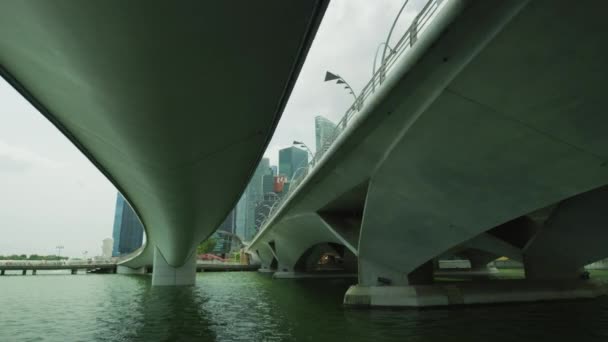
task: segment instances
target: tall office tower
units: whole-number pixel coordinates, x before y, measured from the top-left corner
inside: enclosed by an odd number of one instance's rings
[[[272,171],[272,175],[275,176],[279,175],[278,174],[278,166],[276,165],[271,165],[270,167]]]
[[[290,182],[294,175],[298,175],[303,171],[299,171],[299,170],[306,167],[308,163],[308,152],[299,148],[293,146],[279,150],[279,174],[287,177]]]
[[[262,201],[264,192],[263,183],[263,179],[265,175],[269,175],[271,171],[268,158],[263,158],[258,165],[245,191],[246,197],[246,201],[245,228],[243,237],[245,241],[250,241],[256,233],[256,224],[255,209],[258,203]]]
[[[220,230],[233,234],[235,233],[236,221],[236,207],[229,212],[229,213],[225,219],[220,225],[217,230]]]
[[[112,256],[113,244],[113,239],[109,238],[107,238],[102,241],[102,257],[105,258],[109,258]]]
[[[244,239],[245,237],[246,215],[246,209],[247,195],[245,190],[236,205],[235,229],[235,233],[239,238]]]
[[[235,235],[245,241],[250,241],[255,234],[256,230],[255,221],[255,208],[258,202],[262,201],[265,187],[264,178],[272,173],[272,169],[270,167],[268,158],[263,158],[260,162],[250,180],[239,200],[236,207],[235,220]]]
[[[114,225],[113,226],[113,245],[112,256],[115,257],[131,253],[142,246],[144,229],[142,224],[132,208],[119,192],[117,196]]]
[[[274,191],[275,176],[271,173],[272,174],[265,174],[262,179],[263,189],[263,195],[266,195],[268,193],[273,193]]]
[[[324,117],[319,115],[315,117],[315,127],[316,149],[317,153],[328,148],[330,144],[336,128],[336,124]]]

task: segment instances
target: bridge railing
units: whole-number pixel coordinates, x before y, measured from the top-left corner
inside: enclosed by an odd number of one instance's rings
[[[258,234],[263,231],[268,222],[294,192],[342,133],[346,130],[352,120],[361,110],[369,96],[376,92],[380,87],[386,78],[387,74],[403,54],[410,49],[411,49],[418,39],[418,35],[428,24],[444,0],[428,0],[393,48],[389,49],[389,53],[381,62],[379,69],[375,72],[370,80],[364,87],[359,95],[354,102],[347,110],[335,127],[331,136],[321,148],[313,156],[307,166],[304,167],[302,172],[296,175],[290,182],[288,192],[276,200],[266,218],[261,222]]]

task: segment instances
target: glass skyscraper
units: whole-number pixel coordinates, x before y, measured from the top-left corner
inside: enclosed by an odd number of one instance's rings
[[[279,174],[287,177],[288,181],[291,181],[293,176],[296,172],[300,173],[299,169],[307,166],[308,162],[308,152],[299,148],[293,146],[288,148],[282,149],[279,152]]]
[[[119,192],[117,197],[113,230],[113,243],[112,256],[115,257],[128,254],[142,246],[143,242],[143,226],[136,214],[129,204]]]
[[[326,118],[322,116],[315,116],[315,127],[316,149],[317,153],[328,148],[332,137],[333,137],[336,126],[333,122]]]
[[[237,204],[235,224],[236,227],[235,234],[245,241],[250,241],[256,233],[256,219],[255,209],[258,203],[263,200],[264,191],[264,177],[272,174],[272,170],[270,167],[268,158],[263,158],[260,162],[255,171],[239,201]]]
[[[218,228],[218,230],[220,230],[233,234],[235,233],[236,219],[236,208],[233,208],[230,212],[226,218]]]

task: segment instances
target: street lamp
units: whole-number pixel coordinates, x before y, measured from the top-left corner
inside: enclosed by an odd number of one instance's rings
[[[390,48],[389,43],[391,37],[397,22],[407,4],[408,4],[409,0],[405,0],[403,4],[393,22],[390,29],[385,42],[383,45],[384,45],[381,62],[381,68],[380,68],[382,71],[380,77],[380,82],[382,82],[385,76],[385,61],[387,49],[391,49],[391,54],[394,50]],[[417,20],[417,16],[416,18],[413,20]]]
[[[58,252],[58,256],[60,259],[61,254],[61,250],[65,248],[64,247],[63,245],[59,245],[57,246],[56,247],[56,248]]]
[[[314,155],[309,147],[304,143],[300,141],[295,141],[294,139],[293,144],[293,145],[301,147],[305,149],[311,156],[311,158],[314,158]]]
[[[343,84],[345,85],[345,89],[348,89],[350,94],[354,97],[356,103],[358,97],[353,89],[342,77],[336,74],[326,71],[325,80],[324,79],[325,82],[330,81],[337,80],[336,84]]]
[[[301,147],[305,149],[310,155],[311,161],[314,166],[315,160],[315,156],[312,152],[310,148],[304,143],[300,141],[295,141],[294,139],[293,144],[293,145]]]

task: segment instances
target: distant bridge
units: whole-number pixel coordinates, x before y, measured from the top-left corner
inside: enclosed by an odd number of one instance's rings
[[[22,271],[22,275],[26,275],[28,271],[32,271],[32,275],[36,275],[38,270],[70,270],[72,274],[77,274],[78,270],[85,270],[88,272],[115,273],[117,267],[116,263],[110,262],[94,262],[72,263],[50,262],[45,263],[43,262],[12,262],[0,264],[0,275],[5,275],[5,271]]]
[[[115,262],[96,262],[73,263],[68,263],[50,262],[46,263],[26,262],[13,262],[0,264],[0,275],[5,275],[7,271],[21,271],[22,275],[26,275],[29,270],[31,274],[36,275],[38,271],[63,270],[70,270],[72,274],[77,274],[79,269],[87,272],[100,273],[122,273],[121,269],[127,274],[145,274],[152,273],[154,267],[147,267],[139,269],[136,272],[130,271],[131,269],[119,265]],[[260,265],[244,264],[233,262],[204,262],[198,261],[196,264],[196,272],[233,271],[255,271],[259,269]]]

